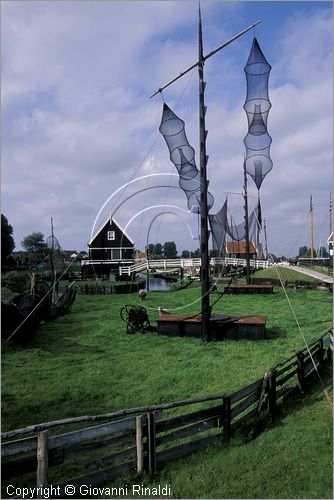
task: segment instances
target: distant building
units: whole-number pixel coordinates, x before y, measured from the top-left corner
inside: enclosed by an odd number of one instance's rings
[[[78,255],[76,251],[74,250],[62,250],[62,254],[64,259],[64,263],[69,263],[73,261]]]
[[[134,255],[134,260],[137,261],[142,261],[147,259],[147,255],[146,252],[142,252],[138,250],[137,250]]]
[[[225,245],[226,253],[226,257],[244,259],[246,258],[246,242],[244,241],[228,241]],[[257,255],[255,244],[251,241],[250,240],[249,247],[250,257],[251,259],[255,259]]]
[[[133,257],[134,249],[134,242],[121,226],[115,219],[108,218],[97,230],[89,242],[88,247],[88,258],[81,261],[82,272],[86,275],[94,275],[107,277],[111,274],[118,274],[119,267],[123,265],[131,265],[134,261]]]

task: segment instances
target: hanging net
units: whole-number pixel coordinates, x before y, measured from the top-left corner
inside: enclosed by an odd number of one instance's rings
[[[47,247],[49,251],[49,257],[50,263],[52,259],[52,265],[54,266],[54,270],[61,271],[64,267],[64,259],[63,250],[58,240],[54,235],[51,235],[47,237],[46,242]]]
[[[195,152],[189,143],[185,131],[185,126],[184,121],[179,118],[166,104],[164,104],[162,118],[159,130],[166,142],[170,153],[170,158],[179,173],[179,185],[187,197],[188,208],[192,213],[200,214],[200,174],[195,162]],[[214,200],[212,194],[208,192],[207,197],[208,211],[213,206]]]
[[[220,256],[224,253],[226,237],[228,236],[235,241],[244,241],[246,237],[245,223],[236,224],[229,218],[227,198],[219,212],[213,215],[209,215],[209,222],[211,230],[213,245],[213,249],[218,251]],[[249,239],[254,240],[258,223],[259,207],[258,205],[249,216],[248,219]]]
[[[249,239],[258,242],[259,232],[262,225],[261,207],[259,191],[264,178],[270,171],[273,165],[270,155],[271,137],[268,133],[267,126],[268,115],[271,107],[268,90],[268,84],[271,67],[264,56],[256,38],[254,39],[245,69],[247,88],[246,98],[244,106],[248,122],[248,132],[244,139],[244,143],[246,148],[245,165],[246,172],[252,177],[258,190],[258,204],[248,218]],[[164,103],[162,118],[159,130],[166,142],[170,153],[170,158],[179,173],[179,184],[187,197],[189,210],[194,213],[200,213],[200,175],[195,162],[195,152],[188,142],[185,132],[185,123]],[[228,218],[227,199],[218,213],[208,216],[210,225],[213,243],[213,249],[220,253],[224,252],[226,236],[228,236],[234,241],[242,242],[246,237],[245,222],[235,224]],[[208,192],[208,212],[212,208],[214,201],[212,194]]]
[[[247,63],[244,69],[246,75],[247,85],[247,91],[244,109],[247,115],[248,125],[248,132],[244,140],[246,151],[245,163],[247,172],[253,179],[259,190],[265,176],[269,173],[273,166],[270,156],[270,147],[272,139],[267,130],[267,121],[269,112],[271,107],[271,103],[269,99],[268,86],[269,74],[272,68],[264,56],[256,38],[254,38]]]

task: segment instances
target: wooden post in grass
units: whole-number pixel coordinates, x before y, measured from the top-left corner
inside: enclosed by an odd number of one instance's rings
[[[300,390],[303,394],[304,391],[305,385],[305,364],[304,360],[305,356],[303,352],[299,351],[297,354],[297,371],[298,383]]]
[[[323,338],[320,338],[319,341],[319,367],[322,368],[324,359],[324,349]]]
[[[148,466],[148,472],[151,473],[155,471],[156,465],[156,447],[155,424],[155,412],[153,411],[147,413],[147,444]]]
[[[136,439],[137,461],[137,473],[140,474],[144,471],[144,452],[143,437],[144,439],[143,430],[143,425],[145,417],[145,415],[141,415],[136,417]]]
[[[37,498],[44,498],[43,492],[43,488],[47,487],[48,481],[47,483],[48,461],[48,430],[38,432],[37,438],[37,489],[38,487],[37,494]]]
[[[270,418],[272,422],[274,421],[276,413],[277,408],[276,391],[276,370],[272,369],[269,374],[268,381],[268,406]]]
[[[225,443],[229,443],[230,439],[231,427],[231,406],[230,395],[229,397],[228,395],[223,397],[223,436]]]

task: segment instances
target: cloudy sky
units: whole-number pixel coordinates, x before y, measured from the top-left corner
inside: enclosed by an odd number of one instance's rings
[[[179,190],[175,167],[171,164],[166,144],[158,131],[164,99],[185,122],[189,141],[197,151],[198,136],[197,71],[190,72],[156,98],[148,98],[154,91],[196,61],[198,3],[191,1],[23,1],[1,1],[2,101],[2,210],[13,227],[17,251],[24,236],[40,230],[46,238],[50,233],[50,217],[54,220],[55,234],[63,248],[79,251],[86,248],[93,229],[111,214],[125,227],[139,249],[143,250],[147,242],[176,241],[178,252],[199,247],[197,215],[187,213],[186,196]],[[208,60],[205,66],[209,163],[208,178],[215,203],[211,213],[219,211],[227,192],[240,193],[242,188],[243,140],[247,132],[247,120],[243,108],[246,92],[244,70],[254,34],[272,67],[269,92],[272,105],[268,120],[268,132],[273,138],[271,153],[274,166],[263,182],[261,192],[263,215],[266,220],[269,250],[277,255],[295,256],[300,246],[309,244],[309,199],[312,192],[314,206],[315,246],[326,245],[329,228],[329,201],[332,184],[332,2],[210,2],[202,1],[204,52],[208,52],[257,20],[262,21],[257,27]],[[230,193],[231,215],[238,222],[242,221],[242,197]],[[249,179],[250,195],[256,196],[255,184]]]

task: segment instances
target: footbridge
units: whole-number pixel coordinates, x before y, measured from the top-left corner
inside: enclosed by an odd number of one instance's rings
[[[180,258],[176,259],[146,260],[141,261],[129,266],[119,266],[119,275],[127,275],[129,276],[134,273],[152,269],[159,269],[168,270],[181,268],[186,269],[200,268],[201,264],[201,258]],[[223,258],[210,258],[210,266],[216,267],[217,266],[224,265],[236,267],[246,267],[247,263],[246,259],[230,258],[227,257]],[[258,269],[271,267],[272,263],[267,260],[250,260],[250,267]]]

